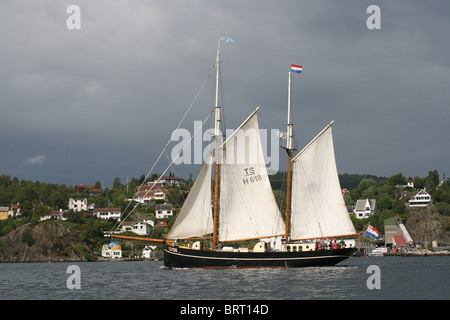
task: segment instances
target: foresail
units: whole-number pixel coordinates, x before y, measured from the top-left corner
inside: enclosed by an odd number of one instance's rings
[[[324,238],[345,235],[351,235],[356,233],[346,208],[342,195],[336,166],[332,134],[332,122],[293,159],[291,238],[296,239]]]
[[[257,115],[257,109],[225,142],[222,146],[223,156],[221,171],[219,234],[219,241],[230,241],[243,239],[268,237],[284,233],[284,223],[275,200],[268,177],[260,139]]]
[[[168,239],[179,239],[205,235],[213,232],[213,223],[211,205],[211,154],[210,154],[203,165],[196,179],[182,208],[179,213],[175,222],[167,236]]]

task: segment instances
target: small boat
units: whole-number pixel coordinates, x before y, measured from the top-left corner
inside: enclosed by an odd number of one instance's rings
[[[383,247],[379,247],[381,248],[377,248],[373,249],[370,253],[367,254],[370,256],[378,257],[380,256],[384,256],[385,253],[387,253],[387,248]]]

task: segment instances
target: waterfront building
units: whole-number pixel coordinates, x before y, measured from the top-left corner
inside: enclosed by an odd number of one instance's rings
[[[142,252],[142,258],[145,259],[150,259],[151,257],[151,255],[152,251],[156,249],[156,246],[145,246],[145,247]]]
[[[413,246],[414,242],[412,238],[406,228],[402,222],[403,218],[397,217],[392,217],[384,220],[385,236],[385,245],[390,247],[395,246],[404,246],[404,244],[409,246]]]
[[[103,245],[102,250],[102,257],[107,258],[118,259],[122,258],[122,252],[120,244],[118,244],[114,242],[110,243],[112,244]]]

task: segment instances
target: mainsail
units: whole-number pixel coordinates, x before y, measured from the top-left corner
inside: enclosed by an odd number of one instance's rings
[[[167,236],[168,239],[180,239],[208,234],[213,232],[213,225],[211,205],[211,152],[202,167],[182,208],[179,213],[175,222]]]
[[[342,195],[339,182],[335,159],[332,135],[332,122],[302,150],[293,160],[292,204],[291,239],[303,239],[324,238],[337,236],[352,235],[356,233],[346,208]]]
[[[237,240],[269,237],[284,234],[284,223],[274,197],[267,172],[261,144],[257,115],[258,107],[229,138],[222,144],[223,162],[221,167],[220,198],[219,240],[224,242]]]

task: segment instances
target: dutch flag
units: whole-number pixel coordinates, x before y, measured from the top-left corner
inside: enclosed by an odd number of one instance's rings
[[[369,225],[365,233],[367,235],[373,238],[374,239],[378,239],[379,233],[379,231],[374,227],[370,225]]]
[[[291,64],[291,72],[300,73],[302,72],[302,66]]]

